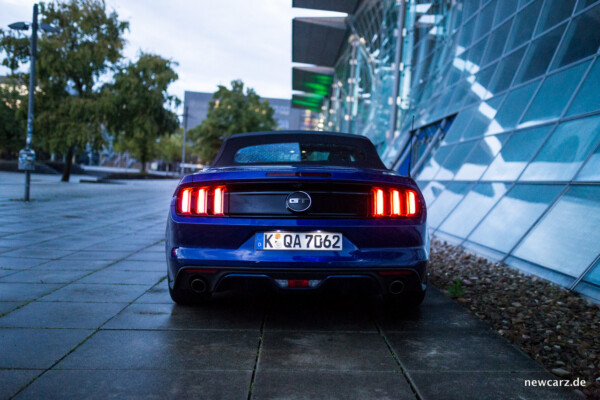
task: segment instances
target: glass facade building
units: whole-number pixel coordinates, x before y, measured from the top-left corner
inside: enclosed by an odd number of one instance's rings
[[[324,49],[293,26],[293,61],[327,68],[332,82],[327,93],[313,93],[304,87],[302,96],[311,97],[313,111],[319,111],[321,129],[349,132],[368,136],[376,145],[386,165],[404,174],[410,172],[424,192],[429,210],[429,224],[432,235],[531,274],[536,274],[600,301],[600,0],[444,0],[422,1],[366,0],[353,2],[294,0],[294,6],[347,12],[343,38],[323,32],[323,41],[336,41],[337,55],[333,63],[305,57],[295,50],[312,45],[314,53]]]

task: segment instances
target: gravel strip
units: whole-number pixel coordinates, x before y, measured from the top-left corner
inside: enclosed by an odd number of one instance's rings
[[[430,279],[433,285],[445,291],[500,334],[516,345],[560,379],[585,379],[587,386],[581,390],[590,399],[600,399],[600,306],[590,302],[576,294],[536,276],[526,275],[509,267],[469,253],[464,249],[433,239],[430,266]],[[458,277],[460,284],[455,281]]]

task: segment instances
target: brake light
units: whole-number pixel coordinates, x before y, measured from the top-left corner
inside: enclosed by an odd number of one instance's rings
[[[192,189],[185,189],[181,192],[180,203],[180,212],[183,214],[190,214],[191,212],[191,201]]]
[[[224,196],[225,188],[223,187],[217,187],[214,191],[214,204],[213,211],[214,215],[224,215]]]
[[[412,217],[417,216],[420,212],[417,200],[417,194],[414,190],[386,189],[376,187],[372,189],[372,216],[377,217]]]
[[[222,186],[216,187],[205,187],[199,188],[193,187],[189,187],[181,189],[177,198],[177,213],[181,215],[212,215],[221,216],[225,215],[225,197],[226,187]]]

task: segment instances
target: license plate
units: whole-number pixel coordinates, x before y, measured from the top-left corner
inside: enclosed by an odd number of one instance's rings
[[[338,233],[318,232],[262,232],[256,234],[256,239],[255,246],[257,250],[305,250],[328,251],[341,251],[343,247],[342,243],[343,235]]]

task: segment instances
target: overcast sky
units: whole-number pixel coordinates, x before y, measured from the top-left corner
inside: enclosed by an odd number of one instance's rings
[[[184,90],[214,92],[218,84],[228,85],[231,80],[240,78],[262,97],[291,98],[291,22],[293,17],[308,16],[338,16],[343,14],[312,10],[292,8],[290,0],[105,0],[109,9],[115,9],[121,19],[130,21],[130,30],[126,35],[127,43],[124,54],[127,58],[136,59],[140,50],[155,53],[178,62],[177,72],[180,78],[169,90],[183,101]],[[31,20],[33,0],[0,0],[0,25],[3,29],[11,22]],[[0,75],[7,74],[7,69],[0,67]]]

